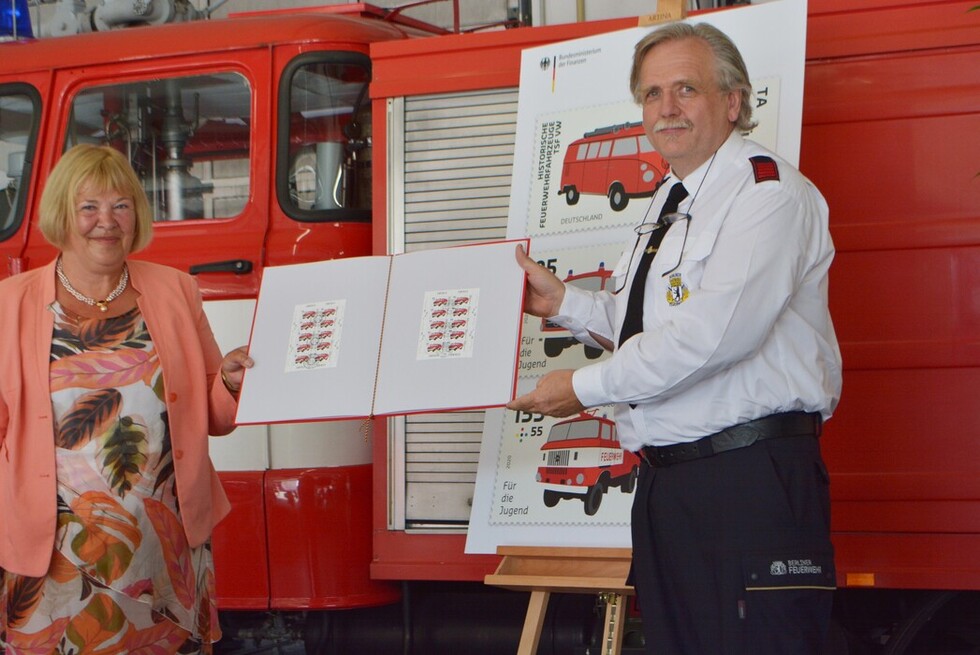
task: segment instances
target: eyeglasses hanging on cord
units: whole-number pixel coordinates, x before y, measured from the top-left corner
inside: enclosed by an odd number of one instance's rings
[[[690,225],[691,212],[701,187],[709,173],[718,150],[713,153],[706,170],[692,198],[687,212],[672,212],[664,215],[659,221],[651,222],[647,220],[654,200],[648,206],[642,222],[634,228],[637,238],[631,252],[630,258],[625,271],[630,270],[641,237],[661,228],[669,229],[671,225],[682,220],[686,221],[684,235],[677,262],[674,266],[660,276],[665,277],[678,269],[682,260]],[[617,295],[625,287],[628,276],[624,274],[622,284],[612,292]],[[666,183],[670,176],[666,176],[658,185],[654,193],[654,197],[661,186]]]

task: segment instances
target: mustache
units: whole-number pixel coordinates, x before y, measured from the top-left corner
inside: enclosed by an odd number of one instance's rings
[[[684,119],[675,119],[671,120],[665,119],[661,119],[655,123],[653,130],[655,132],[671,129],[688,129],[692,127],[691,121]]]

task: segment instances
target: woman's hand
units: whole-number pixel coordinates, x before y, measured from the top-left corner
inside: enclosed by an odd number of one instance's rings
[[[254,361],[249,357],[246,346],[243,346],[231,351],[224,356],[219,369],[222,381],[229,392],[236,397],[241,388],[245,369],[250,368],[254,365]]]

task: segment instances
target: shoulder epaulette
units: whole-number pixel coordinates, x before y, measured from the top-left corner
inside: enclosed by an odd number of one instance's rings
[[[779,181],[779,173],[777,163],[769,156],[760,155],[751,157],[749,159],[752,165],[756,184],[757,183],[768,181]]]

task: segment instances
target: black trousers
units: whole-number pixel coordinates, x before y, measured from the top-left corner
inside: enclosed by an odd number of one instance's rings
[[[751,446],[664,468],[642,465],[632,511],[633,565],[631,574],[643,622],[647,653],[656,655],[818,655],[821,651],[829,625],[835,576],[829,530],[829,488],[827,472],[820,455],[818,438],[791,437],[762,440]]]

